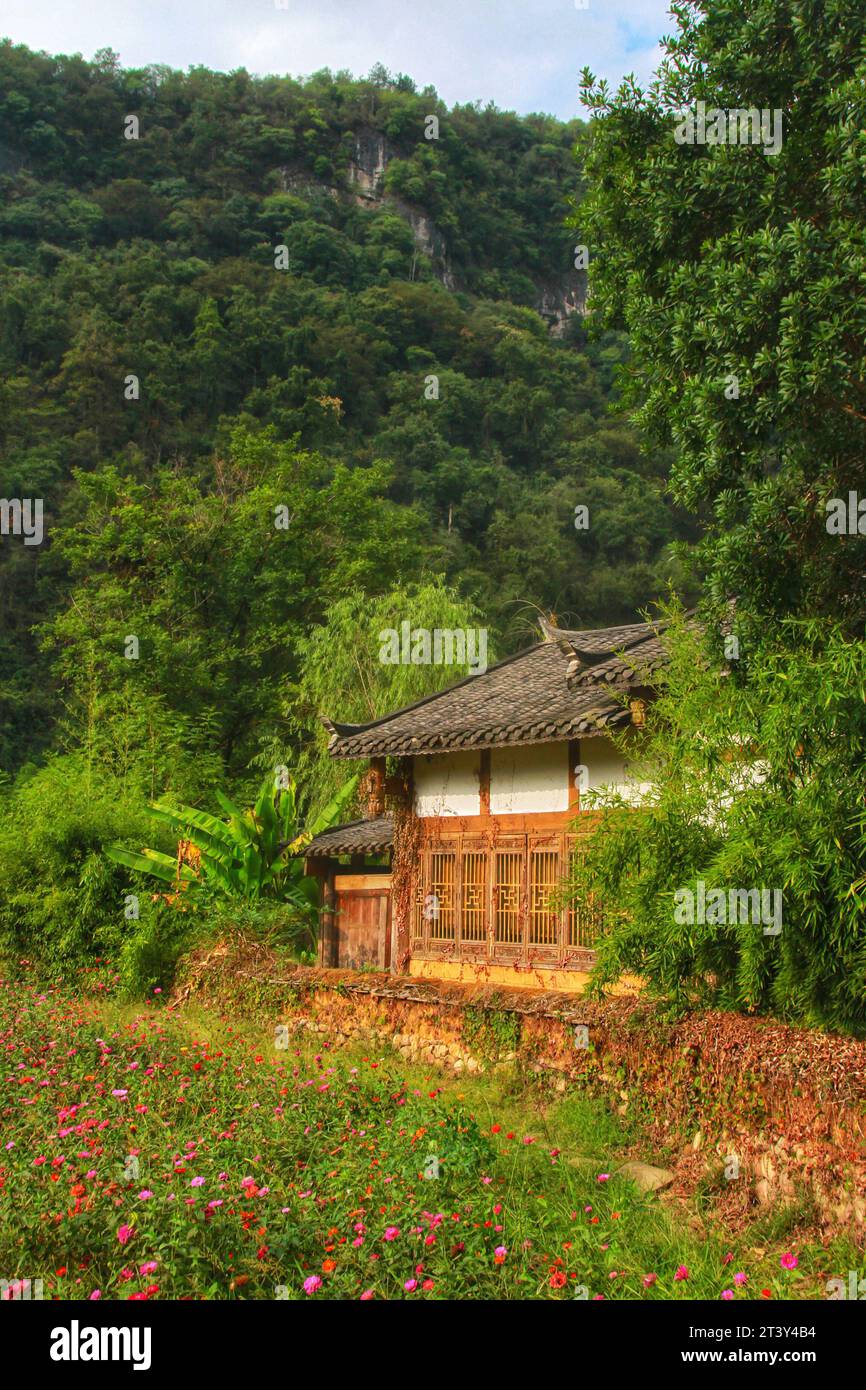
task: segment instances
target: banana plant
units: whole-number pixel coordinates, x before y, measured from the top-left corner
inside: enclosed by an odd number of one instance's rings
[[[300,852],[311,839],[336,821],[353,796],[360,776],[348,780],[305,832],[299,832],[296,783],[285,775],[275,782],[270,775],[261,788],[254,806],[244,811],[222,792],[215,793],[226,820],[194,808],[158,800],[149,807],[149,814],[178,835],[179,847],[177,858],[146,847],[137,853],[117,844],[105,848],[110,860],[172,885],[175,893],[196,901],[209,893],[255,901],[263,898],[292,904],[307,915],[317,907],[317,884],[304,873]]]

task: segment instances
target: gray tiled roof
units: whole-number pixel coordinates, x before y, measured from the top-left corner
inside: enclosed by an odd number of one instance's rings
[[[344,825],[330,828],[316,836],[302,851],[305,857],[361,853],[380,853],[391,847],[393,836],[393,824],[391,815],[384,815],[375,818],[358,820]]]
[[[331,733],[329,748],[333,757],[355,758],[538,743],[597,734],[607,728],[628,723],[631,715],[623,696],[629,689],[650,684],[650,676],[666,659],[658,634],[664,625],[639,623],[590,631],[556,629],[542,623],[545,640],[408,707],[365,725],[326,723]]]

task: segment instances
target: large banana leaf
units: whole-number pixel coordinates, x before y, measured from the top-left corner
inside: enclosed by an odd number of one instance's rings
[[[314,836],[335,822],[353,796],[360,776],[351,777],[303,834],[297,835],[297,797],[295,784],[291,779],[286,787],[276,787],[271,776],[263,783],[252,810],[244,811],[221,791],[216,796],[228,820],[222,820],[196,808],[157,801],[149,809],[155,819],[170,827],[179,839],[189,840],[199,851],[201,859],[199,871],[182,864],[179,879],[176,859],[149,848],[139,853],[113,845],[107,852],[113,861],[199,895],[207,887],[229,896],[255,900],[262,896],[290,903],[310,919],[318,906],[316,881],[306,877],[298,854]]]
[[[295,856],[317,835],[321,833],[336,822],[353,797],[361,776],[357,773],[345,783],[314,820],[311,826],[296,837],[288,848],[287,853]]]
[[[180,837],[191,840],[202,852],[225,864],[230,864],[237,854],[236,843],[225,823],[207,813],[186,806],[174,807],[158,802],[147,808],[151,816],[169,825]]]
[[[176,859],[151,849],[145,849],[141,853],[130,851],[119,845],[107,846],[105,852],[112,861],[172,884],[178,884],[178,868]],[[194,893],[199,889],[200,883],[188,865],[181,865],[180,883],[184,891],[190,891]]]

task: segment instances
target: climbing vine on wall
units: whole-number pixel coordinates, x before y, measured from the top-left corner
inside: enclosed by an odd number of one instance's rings
[[[391,876],[391,894],[393,918],[396,925],[396,969],[401,974],[409,968],[411,918],[415,889],[415,877],[421,858],[422,838],[420,821],[415,813],[407,764],[402,759],[400,771],[405,775],[404,789],[401,794],[389,798],[393,817],[393,842]]]

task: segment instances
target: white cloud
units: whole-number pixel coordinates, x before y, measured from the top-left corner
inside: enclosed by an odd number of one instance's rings
[[[160,62],[181,68],[199,64],[225,71],[242,66],[253,72],[306,74],[324,67],[364,74],[377,62],[411,75],[421,88],[432,83],[447,102],[480,100],[520,111],[543,110],[564,117],[579,114],[578,81],[584,65],[615,83],[630,70],[645,81],[658,60],[657,37],[670,28],[666,0],[589,0],[587,10],[578,9],[573,0],[287,0],[287,9],[278,8],[278,0],[87,0],[53,0],[44,6],[33,0],[3,0],[0,35],[52,53],[82,52],[88,58],[100,47],[115,48],[126,67]]]

